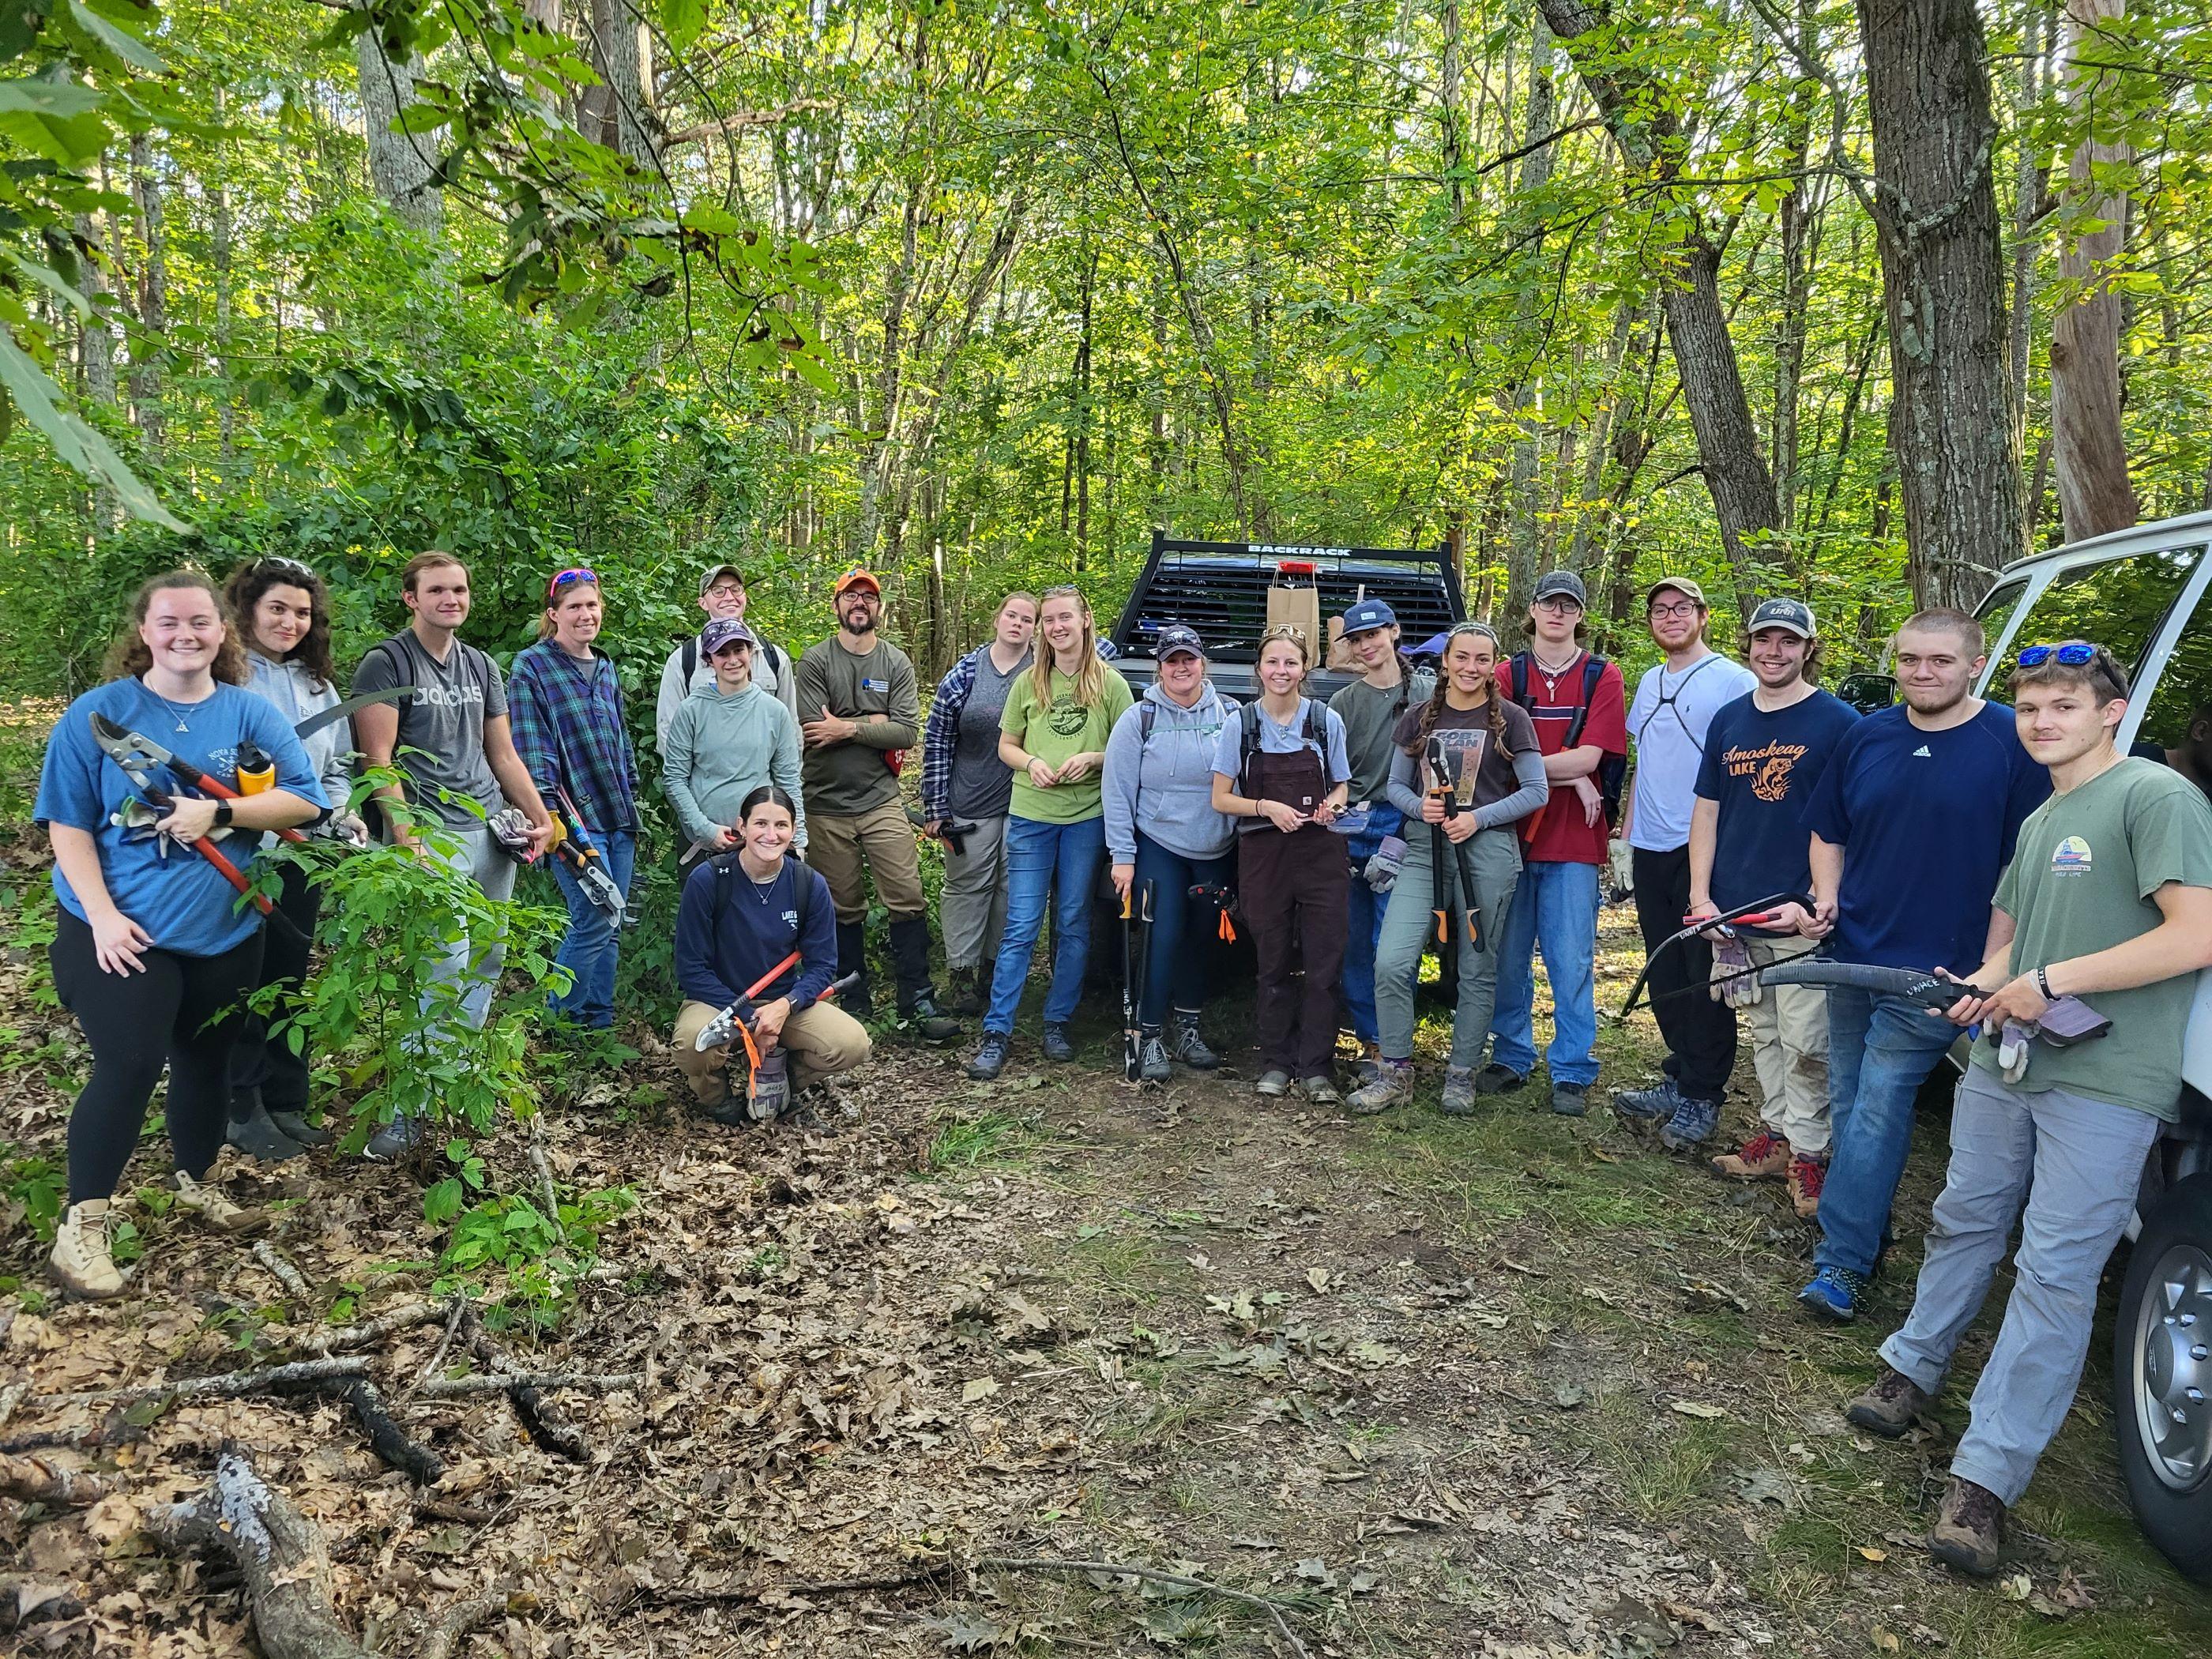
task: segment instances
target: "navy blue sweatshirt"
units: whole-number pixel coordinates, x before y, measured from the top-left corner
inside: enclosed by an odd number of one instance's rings
[[[801,963],[754,994],[757,1004],[787,995],[794,1014],[811,1006],[836,976],[836,916],[833,901],[823,876],[788,855],[771,883],[757,884],[732,856],[720,870],[716,859],[703,860],[691,872],[684,887],[676,927],[674,955],[678,985],[685,999],[721,1008],[729,1006],[795,947],[801,951]],[[798,897],[801,881],[811,886],[805,939],[799,939]],[[721,885],[720,926],[715,924],[718,881]]]

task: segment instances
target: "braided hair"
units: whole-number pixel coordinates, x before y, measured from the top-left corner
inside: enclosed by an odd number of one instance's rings
[[[1441,665],[1431,696],[1421,707],[1416,734],[1404,751],[1418,762],[1425,757],[1440,717],[1448,706],[1449,676]],[[1509,739],[1503,700],[1493,680],[1486,683],[1484,702],[1491,741],[1498,753],[1510,758],[1515,752]],[[1453,642],[1462,635],[1478,635],[1489,640],[1495,649],[1499,644],[1496,632],[1486,624],[1466,621],[1452,628],[1444,642],[1444,654],[1447,659]]]

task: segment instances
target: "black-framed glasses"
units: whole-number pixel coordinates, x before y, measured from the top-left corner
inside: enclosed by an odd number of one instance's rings
[[[1671,605],[1652,605],[1648,609],[1647,616],[1656,618],[1672,618],[1694,617],[1701,608],[1696,601],[1686,599]]]
[[[551,578],[548,586],[549,602],[568,586],[580,581],[597,587],[600,584],[594,570],[586,567],[574,567],[559,572]]]
[[[2094,660],[2100,647],[2080,640],[2059,643],[2044,643],[2027,646],[2020,650],[2016,659],[2017,665],[2025,668],[2033,668],[2055,657],[2060,664],[2069,666],[2081,666]]]
[[[1535,601],[1534,608],[1553,615],[1580,614],[1584,607],[1570,596],[1554,595]]]

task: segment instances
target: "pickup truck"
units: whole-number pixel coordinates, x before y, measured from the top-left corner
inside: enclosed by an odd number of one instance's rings
[[[1389,603],[1400,621],[1402,643],[1408,647],[1447,629],[1466,615],[1456,562],[1447,544],[1428,549],[1346,548],[1175,539],[1155,529],[1148,560],[1110,636],[1117,654],[1115,663],[1140,696],[1154,678],[1153,641],[1160,627],[1176,622],[1196,629],[1207,646],[1211,678],[1224,693],[1248,702],[1258,693],[1254,672],[1258,639],[1266,626],[1268,588],[1278,586],[1315,586],[1319,590],[1324,639],[1316,642],[1316,654],[1326,653],[1327,623],[1364,595]],[[1325,700],[1352,677],[1322,669],[1309,676],[1308,693]]]
[[[2212,1583],[2212,970],[2200,975],[2186,1033],[2179,1119],[2154,1146],[2143,1171],[2114,1310],[2112,1399],[2120,1465],[2134,1512],[2150,1540],[2188,1577]],[[2133,696],[2118,736],[2122,749],[2165,759],[2212,789],[2212,513],[2197,513],[2069,544],[2006,566],[1977,611],[1988,635],[1988,660],[1977,691],[1999,697],[2023,645],[2081,639],[2106,645],[2131,673]],[[1838,690],[1849,702],[1887,702],[1890,690],[1877,675],[1857,675]]]

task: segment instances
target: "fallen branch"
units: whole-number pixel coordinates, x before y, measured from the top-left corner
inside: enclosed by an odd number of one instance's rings
[[[362,1357],[325,1357],[252,1370],[229,1372],[140,1386],[40,1398],[31,1402],[34,1408],[45,1409],[161,1398],[217,1398],[285,1391],[304,1385],[365,1375],[370,1361]]]
[[[410,1439],[386,1408],[379,1390],[366,1377],[354,1377],[323,1389],[348,1403],[363,1431],[372,1450],[385,1464],[408,1475],[418,1486],[434,1484],[445,1472],[442,1462],[433,1451]]]
[[[821,1581],[791,1580],[721,1587],[639,1586],[636,1600],[675,1607],[758,1603],[764,1596],[799,1597],[883,1591],[941,1582],[956,1571],[957,1564],[948,1560],[927,1565],[904,1572]]]
[[[318,1334],[313,1343],[325,1352],[368,1346],[379,1342],[403,1330],[433,1322],[447,1314],[447,1307],[440,1304],[414,1301],[362,1323]]]
[[[116,1489],[112,1482],[86,1472],[64,1468],[38,1455],[0,1455],[0,1492],[20,1500],[75,1505],[94,1504],[109,1496]]]
[[[578,1462],[589,1462],[592,1451],[584,1436],[551,1408],[539,1390],[549,1388],[631,1389],[641,1380],[636,1373],[606,1375],[586,1373],[522,1374],[494,1343],[473,1306],[464,1306],[459,1326],[471,1352],[492,1375],[451,1379],[430,1378],[422,1382],[419,1392],[427,1398],[460,1397],[472,1393],[504,1392],[527,1435],[541,1449]]]
[[[329,1558],[320,1530],[279,1490],[269,1486],[235,1446],[228,1446],[219,1456],[211,1488],[191,1503],[155,1508],[146,1518],[147,1531],[169,1553],[207,1552],[228,1559],[240,1573],[258,1644],[266,1659],[375,1659],[346,1632],[333,1610]]]
[[[417,1659],[452,1659],[468,1634],[505,1612],[508,1597],[501,1593],[462,1601],[451,1607],[432,1629],[417,1651]]]
[[[536,1373],[472,1374],[459,1377],[427,1379],[418,1390],[423,1397],[435,1399],[458,1398],[522,1389],[532,1391],[576,1388],[603,1391],[637,1388],[642,1381],[641,1373],[538,1372]]]
[[[18,1407],[31,1391],[32,1384],[28,1378],[25,1377],[0,1389],[0,1426],[4,1426]]]
[[[302,1302],[313,1301],[313,1289],[299,1270],[265,1240],[258,1240],[252,1244],[251,1253],[254,1259],[276,1279],[289,1295]]]
[[[1201,1579],[1127,1563],[1042,1558],[980,1557],[974,1564],[978,1570],[1076,1573],[1130,1576],[1151,1582],[1182,1588],[1263,1610],[1297,1659],[1310,1659],[1310,1653],[1289,1625],[1280,1604],[1271,1599]]]

